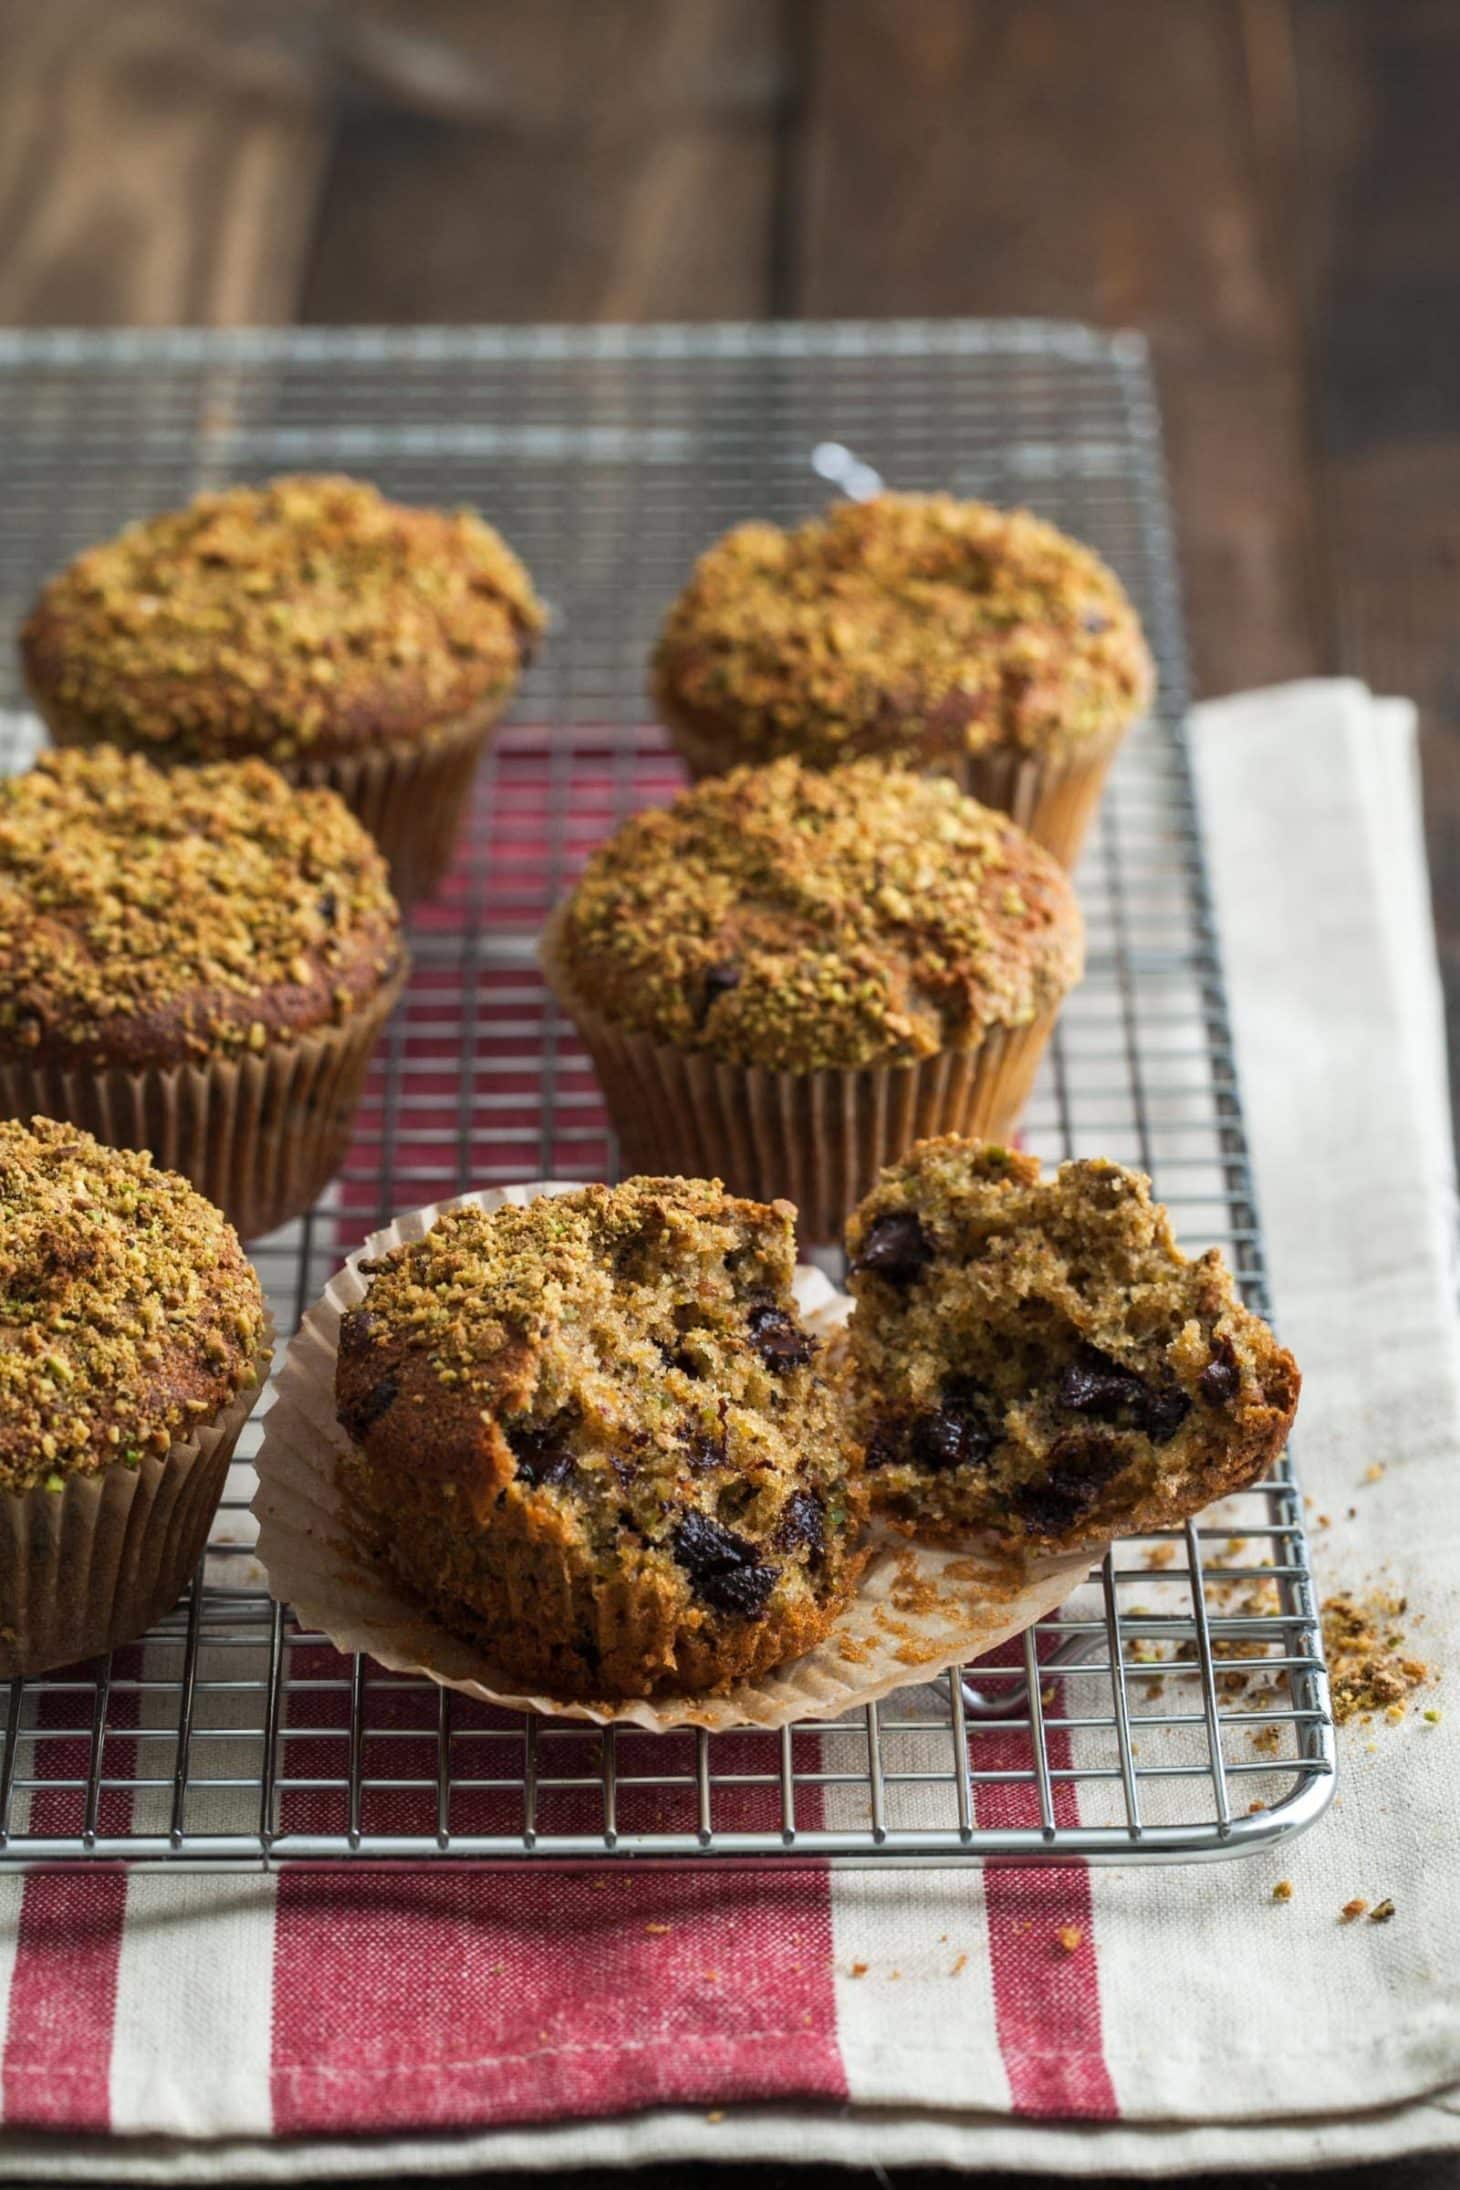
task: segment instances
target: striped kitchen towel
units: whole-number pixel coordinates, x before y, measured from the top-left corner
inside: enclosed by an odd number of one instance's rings
[[[1306,1369],[1301,1452],[1325,1590],[1385,1581],[1408,1600],[1413,1642],[1439,1678],[1402,1724],[1346,1727],[1336,1808],[1301,1842],[1248,1861],[1191,1868],[960,1873],[283,1875],[277,1878],[34,1875],[0,1884],[1,2159],[38,2177],[237,2179],[583,2165],[699,2155],[1146,2173],[1368,2157],[1460,2143],[1460,1980],[1451,1943],[1460,1876],[1460,1780],[1444,1682],[1460,1626],[1460,1399],[1454,1309],[1452,1186],[1435,965],[1418,837],[1411,712],[1336,682],[1249,696],[1200,710],[1195,739],[1281,1326]],[[59,1831],[73,1830],[87,1730],[51,1747],[53,1782],[29,1798]],[[1023,1789],[981,1786],[981,1821],[1027,1823]],[[119,1779],[146,1753],[146,1683],[114,1759]],[[1389,1921],[1339,1921],[1352,1898],[1395,1903]],[[318,1741],[329,1745],[338,1705],[320,1692]]]

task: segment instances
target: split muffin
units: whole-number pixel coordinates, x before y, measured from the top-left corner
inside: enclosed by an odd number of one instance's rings
[[[866,502],[842,502],[789,532],[764,521],[739,526],[707,550],[666,620],[653,660],[653,697],[694,777],[791,753],[820,768],[869,753],[954,776],[972,795],[1010,815],[1067,865],[1073,864],[1115,753],[1153,694],[1154,670],[1134,609],[1116,577],[1094,552],[1033,515],[939,495],[884,494]]]
[[[267,1365],[269,1332],[259,1284],[228,1221],[181,1178],[154,1168],[148,1155],[107,1149],[73,1126],[40,1118],[0,1123],[0,1678],[72,1663],[137,1637],[178,1598],[201,1555],[233,1448]]]
[[[30,693],[58,745],[117,744],[170,766],[259,757],[298,783],[333,787],[370,829],[389,859],[396,896],[407,905],[433,887],[450,860],[479,756],[543,627],[544,616],[523,566],[495,531],[474,514],[403,507],[349,478],[300,476],[201,496],[185,508],[149,518],[83,554],[44,587],[20,635]]]
[[[1281,1454],[1301,1388],[1296,1362],[1241,1300],[1217,1250],[1187,1260],[1144,1176],[1104,1160],[1070,1161],[1046,1179],[1032,1156],[948,1137],[922,1143],[886,1173],[850,1218],[847,1236],[854,1310],[849,1331],[849,1385],[875,1507],[897,1528],[937,1541],[990,1531],[1012,1545],[1056,1552],[1098,1545],[1123,1532],[1175,1526],[1210,1502],[1261,1477]]]
[[[45,755],[34,769],[0,782],[0,1116],[48,1115],[84,1127],[112,1146],[146,1148],[220,1206],[246,1238],[269,1231],[309,1206],[340,1164],[374,1047],[405,978],[406,957],[382,854],[333,791],[295,788],[257,760],[164,772],[141,757],[105,748]]]
[[[716,1181],[638,1178],[485,1212],[471,1205],[444,1213],[426,1236],[361,1267],[370,1290],[341,1323],[336,1384],[339,1418],[351,1441],[345,1479],[367,1543],[446,1627],[478,1642],[506,1677],[550,1697],[610,1700],[722,1690],[804,1652],[824,1636],[860,1574],[865,1500],[855,1456],[792,1299],[793,1210],[730,1198]]]
[[[668,807],[638,814],[590,858],[577,888],[549,925],[542,953],[547,976],[590,1049],[629,1168],[723,1176],[735,1191],[796,1203],[804,1238],[838,1240],[848,1207],[918,1137],[943,1130],[1004,1134],[1019,1116],[1061,1001],[1083,970],[1083,931],[1073,889],[1057,863],[1003,815],[979,805],[950,782],[862,761],[826,772],[786,759],[704,781]]]

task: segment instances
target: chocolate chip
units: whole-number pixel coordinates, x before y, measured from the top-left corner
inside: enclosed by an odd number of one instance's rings
[[[362,1443],[366,1433],[389,1409],[398,1396],[398,1382],[394,1375],[386,1374],[359,1400],[341,1411],[340,1419],[352,1441],[357,1444]]]
[[[338,917],[339,903],[337,892],[333,888],[323,891],[317,901],[317,907],[321,917],[328,925],[334,925]]]
[[[786,1311],[769,1300],[752,1304],[747,1315],[747,1329],[750,1340],[768,1369],[778,1375],[809,1363],[816,1349],[814,1341],[800,1328]]]
[[[1048,1455],[1044,1475],[1015,1489],[1014,1505],[1028,1532],[1056,1536],[1065,1532],[1096,1505],[1101,1489],[1121,1467],[1124,1455],[1111,1441],[1091,1436],[1073,1435],[1059,1440]]]
[[[726,1451],[723,1430],[718,1439],[707,1436],[697,1429],[685,1434],[684,1445],[687,1464],[693,1474],[705,1473],[725,1463]]]
[[[696,1025],[702,1027],[712,1006],[719,997],[736,989],[740,984],[742,977],[741,968],[732,961],[724,961],[708,967],[702,975],[698,1003],[695,1015]]]
[[[565,1441],[573,1425],[565,1417],[560,1416],[544,1424],[510,1423],[504,1425],[506,1439],[513,1456],[518,1479],[533,1488],[565,1485],[577,1475],[576,1462]]]
[[[864,1464],[869,1470],[895,1464],[903,1457],[903,1429],[896,1421],[883,1420],[874,1424],[865,1449]]]
[[[910,1210],[894,1210],[877,1217],[868,1229],[853,1268],[873,1272],[898,1288],[910,1284],[932,1260],[933,1249],[916,1213]]]
[[[366,1306],[347,1312],[341,1321],[338,1339],[338,1351],[341,1357],[349,1358],[369,1350],[380,1321]]]
[[[1175,1385],[1148,1390],[1140,1412],[1139,1426],[1156,1446],[1165,1445],[1178,1432],[1191,1410],[1191,1401],[1185,1392]]]
[[[909,1456],[916,1464],[934,1473],[961,1466],[985,1467],[1000,1438],[992,1416],[989,1395],[971,1379],[953,1379],[944,1387],[938,1408],[914,1418],[909,1435]]]
[[[674,1556],[689,1574],[695,1593],[712,1608],[730,1614],[754,1618],[762,1614],[781,1569],[761,1561],[756,1545],[698,1510],[687,1512],[673,1531]]]
[[[812,1561],[818,1560],[824,1551],[825,1529],[825,1510],[821,1497],[809,1490],[801,1489],[792,1493],[786,1502],[775,1535],[775,1544],[782,1550],[793,1551],[805,1545]]]
[[[1228,1405],[1240,1389],[1240,1371],[1229,1341],[1220,1340],[1212,1359],[1201,1373],[1198,1381],[1202,1398],[1214,1406]]]

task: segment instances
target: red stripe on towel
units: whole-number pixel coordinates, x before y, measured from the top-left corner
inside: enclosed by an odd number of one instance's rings
[[[1089,1871],[1077,1865],[1035,1869],[995,1862],[984,1873],[996,2024],[1014,2111],[1022,2116],[1117,2119],[1118,2103],[1104,2053]],[[975,1787],[975,1812],[980,1827],[1012,1829],[1040,1826],[1038,1787],[1026,1778]],[[970,1737],[975,1767],[1031,1774],[1033,1759],[1028,1730],[994,1727]],[[1077,1796],[1072,1781],[1056,1779],[1051,1786],[1055,1822],[1062,1827],[1078,1824]],[[1056,1770],[1070,1767],[1069,1735],[1055,1730],[1046,1735],[1049,1762]],[[1020,1662],[1022,1643],[995,1654],[997,1663]]]
[[[73,2132],[104,2131],[110,2127],[110,2070],[118,1975],[126,1901],[126,1873],[119,1871],[37,1872],[25,1879],[3,2057],[4,2123],[11,2128],[64,2128]],[[67,1730],[21,1746],[22,1773],[32,1755],[34,1775],[47,1781],[86,1780],[90,1762],[93,1691],[43,1695],[35,1708],[38,1728]],[[80,1789],[46,1785],[31,1794],[30,1832],[75,1838],[84,1823],[84,1796]],[[138,1696],[112,1692],[103,1767],[108,1776],[130,1776],[136,1770],[136,1742],[116,1739],[116,1730],[137,1724]],[[103,1834],[126,1832],[131,1821],[131,1790],[119,1788],[102,1793],[97,1826]],[[134,1647],[116,1654],[113,1676],[132,1677],[140,1671],[140,1651]],[[87,1677],[95,1668],[83,1667],[68,1678]]]

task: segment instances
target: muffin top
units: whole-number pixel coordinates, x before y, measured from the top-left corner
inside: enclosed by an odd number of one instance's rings
[[[0,781],[0,1052],[40,1061],[165,1065],[256,1050],[343,1021],[403,965],[404,954],[383,858],[366,832],[332,791],[295,789],[261,761],[238,762],[170,772],[109,747],[44,755],[31,771]]]
[[[553,1541],[572,1564],[633,1580],[686,1608],[752,1621],[828,1587],[864,1513],[834,1397],[815,1371],[816,1343],[801,1327],[789,1287],[794,1267],[793,1209],[730,1197],[718,1181],[641,1177],[485,1211],[473,1205],[446,1212],[426,1236],[361,1266],[371,1289],[342,1322],[336,1375],[340,1422],[376,1467],[406,1463],[414,1492],[390,1500],[397,1552],[440,1483],[453,1483],[469,1500],[457,1530],[526,1527],[536,1542]]]
[[[154,1168],[148,1154],[106,1149],[80,1129],[40,1119],[0,1122],[0,1488],[16,1493],[42,1485],[59,1490],[69,1473],[94,1474],[117,1462],[135,1465],[149,1452],[161,1455],[258,1381],[267,1328],[259,1282],[224,1215],[180,1177]]]
[[[976,1045],[991,1025],[1019,1027],[1054,1006],[1083,970],[1083,929],[1073,889],[1062,869],[1015,824],[971,799],[947,779],[918,776],[865,759],[825,773],[786,759],[702,782],[667,808],[640,813],[593,855],[561,918],[551,947],[571,989],[618,1026],[730,1062],[790,1071],[887,1065]]]
[[[790,532],[766,522],[743,524],[708,549],[668,617],[655,656],[655,692],[668,717],[708,749],[721,743],[724,765],[793,752],[821,766],[867,751],[931,762],[1000,745],[1043,754],[1076,753],[1114,740],[1151,698],[1154,671],[1134,610],[1113,572],[1091,551],[1031,514],[948,497],[886,494],[866,502],[841,502]]]
[[[202,496],[185,508],[146,519],[80,556],[45,586],[20,635],[27,678],[41,705],[87,736],[190,761],[255,755],[278,761],[335,755],[424,735],[440,722],[509,693],[545,619],[526,572],[498,534],[475,514],[403,507],[349,478],[298,476]]]

